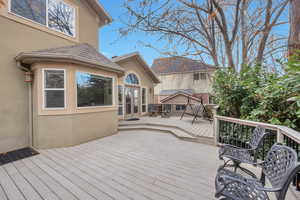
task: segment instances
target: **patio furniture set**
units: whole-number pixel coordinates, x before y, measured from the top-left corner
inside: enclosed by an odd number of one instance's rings
[[[180,120],[182,120],[185,115],[188,115],[193,117],[192,124],[199,118],[202,118],[210,121],[211,123],[213,120],[208,111],[202,103],[194,104],[191,103],[190,98],[189,96],[186,104],[184,107],[183,114],[182,112]],[[172,112],[172,105],[170,104],[149,104],[148,109],[150,116],[154,116],[161,115],[161,117],[165,118],[166,117],[170,117]]]
[[[215,181],[216,190],[215,197],[230,200],[252,200],[256,199],[263,200],[270,200],[270,193],[274,192],[277,200],[284,200],[290,184],[298,172],[300,172],[300,164],[298,161],[298,154],[291,148],[281,144],[274,144],[268,152],[264,160],[262,161],[258,159],[259,151],[262,147],[263,141],[268,134],[265,129],[258,126],[255,128],[248,145],[249,148],[240,148],[232,145],[226,144],[221,145],[219,151],[219,158],[224,161],[224,165],[219,167]],[[253,165],[261,170],[261,175],[259,179],[251,170],[244,167],[245,164]],[[266,186],[267,181],[272,186]],[[239,170],[244,173],[239,173],[238,170]]]

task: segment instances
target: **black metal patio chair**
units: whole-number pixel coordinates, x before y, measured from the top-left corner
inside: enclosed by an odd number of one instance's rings
[[[229,166],[234,168],[235,172],[238,168],[240,169],[246,173],[250,175],[254,175],[252,172],[240,166],[241,163],[245,163],[254,165],[258,162],[257,161],[259,150],[263,143],[264,138],[268,135],[268,134],[263,127],[257,126],[254,130],[249,142],[245,145],[249,147],[250,148],[242,148],[228,144],[223,144],[220,146],[219,153],[219,158],[220,160],[224,160],[224,164],[222,167],[224,168]],[[222,138],[229,141],[228,142],[231,140],[238,140],[235,138],[228,138]]]
[[[257,164],[265,175],[269,182],[271,186],[266,188],[263,183],[257,178],[252,178],[246,177],[224,168],[220,168],[215,179],[215,184],[216,190],[215,197],[218,198],[223,197],[223,199],[234,200],[268,200],[271,198],[269,196],[271,192],[274,192],[277,200],[284,200],[289,186],[292,181],[294,176],[300,171],[300,164],[297,160],[298,157],[296,152],[293,149],[283,145],[274,144],[269,151],[264,161]]]

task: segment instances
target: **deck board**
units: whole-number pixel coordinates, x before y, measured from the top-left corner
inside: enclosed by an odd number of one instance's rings
[[[48,174],[44,171],[38,166],[34,164],[31,160],[32,159],[25,159],[23,160],[22,160],[27,167],[46,185],[47,185],[50,190],[54,193],[61,199],[75,200],[79,198],[77,198],[69,191],[62,185],[55,180]]]
[[[41,150],[39,155],[14,162],[0,167],[0,199],[7,200],[92,200],[180,200],[197,200],[201,199],[214,200],[214,180],[217,168],[221,163],[217,158],[218,148],[208,145],[180,140],[172,135],[153,131],[135,131],[123,131],[118,134],[72,147]],[[297,199],[289,193],[288,200]]]
[[[0,167],[0,183],[9,200],[25,200],[25,198],[21,192],[15,184],[13,180],[8,174],[4,168],[5,167]]]
[[[42,200],[42,197],[36,192],[35,188],[31,186],[23,176],[23,174],[19,173],[14,164],[15,163],[10,163],[3,166],[3,167],[6,171],[10,177],[12,179],[26,199],[37,200]]]
[[[34,174],[22,161],[17,161],[13,163],[15,166],[28,182],[40,195],[44,200],[59,200],[60,198],[46,185],[37,177]]]

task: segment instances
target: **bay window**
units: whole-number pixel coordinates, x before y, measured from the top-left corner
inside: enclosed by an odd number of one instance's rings
[[[99,75],[82,72],[76,72],[77,94],[77,107],[84,107],[105,106],[111,106],[113,103],[113,80],[112,78],[104,77]]]
[[[10,0],[10,12],[17,15],[35,22],[48,27],[56,31],[61,32],[69,36],[75,37],[75,8],[66,3],[62,0]]]
[[[44,85],[43,90],[44,108],[47,109],[61,109],[65,108],[65,70],[61,69],[44,69],[43,72],[43,79]]]

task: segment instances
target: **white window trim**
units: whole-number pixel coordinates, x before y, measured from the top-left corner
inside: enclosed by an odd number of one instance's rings
[[[128,73],[126,73],[124,80],[124,84],[130,86],[136,86],[140,87],[141,83],[141,79],[138,74],[132,71],[128,71]],[[127,84],[126,79],[130,74],[134,74],[138,79],[139,84],[134,84],[128,83]]]
[[[66,84],[66,71],[65,69],[53,68],[43,68],[42,71],[42,90],[43,110],[65,110],[67,106],[66,91],[67,93]],[[64,88],[46,88],[45,85],[45,71],[48,71],[46,70],[59,71],[63,71],[64,73]],[[55,91],[64,91],[64,107],[51,108],[47,108],[46,105],[45,100],[45,91],[52,91],[50,90]]]
[[[63,0],[56,0],[63,3],[73,8],[74,12],[74,19],[72,23],[74,27],[74,34],[73,36],[56,29],[49,27],[49,21],[48,23],[49,18],[48,9],[48,4],[49,0],[46,0],[46,24],[42,24],[33,20],[29,19],[11,11],[11,0],[9,0],[8,3],[8,13],[10,13],[10,14],[18,17],[36,24],[40,25],[44,27],[46,27],[51,30],[56,32],[60,33],[69,37],[76,38],[77,32],[76,22],[77,18],[77,12],[78,12],[76,8]]]
[[[142,113],[146,113],[148,112],[148,88],[144,87],[142,87],[141,90],[145,89],[145,104],[143,104],[142,99],[143,92],[141,92],[141,103],[142,109],[141,107]],[[147,106],[146,107],[146,111],[144,112],[143,111],[143,105]]]
[[[75,96],[76,102],[75,100],[76,105],[76,109],[78,110],[87,109],[104,108],[110,108],[116,105],[115,94],[115,77],[101,74],[89,72],[78,70],[76,71],[75,72],[75,82],[74,86],[75,88],[75,92],[76,98]],[[95,106],[78,107],[77,84],[77,78],[76,76],[77,72],[85,73],[100,76],[106,78],[111,78],[112,80],[112,105]]]

